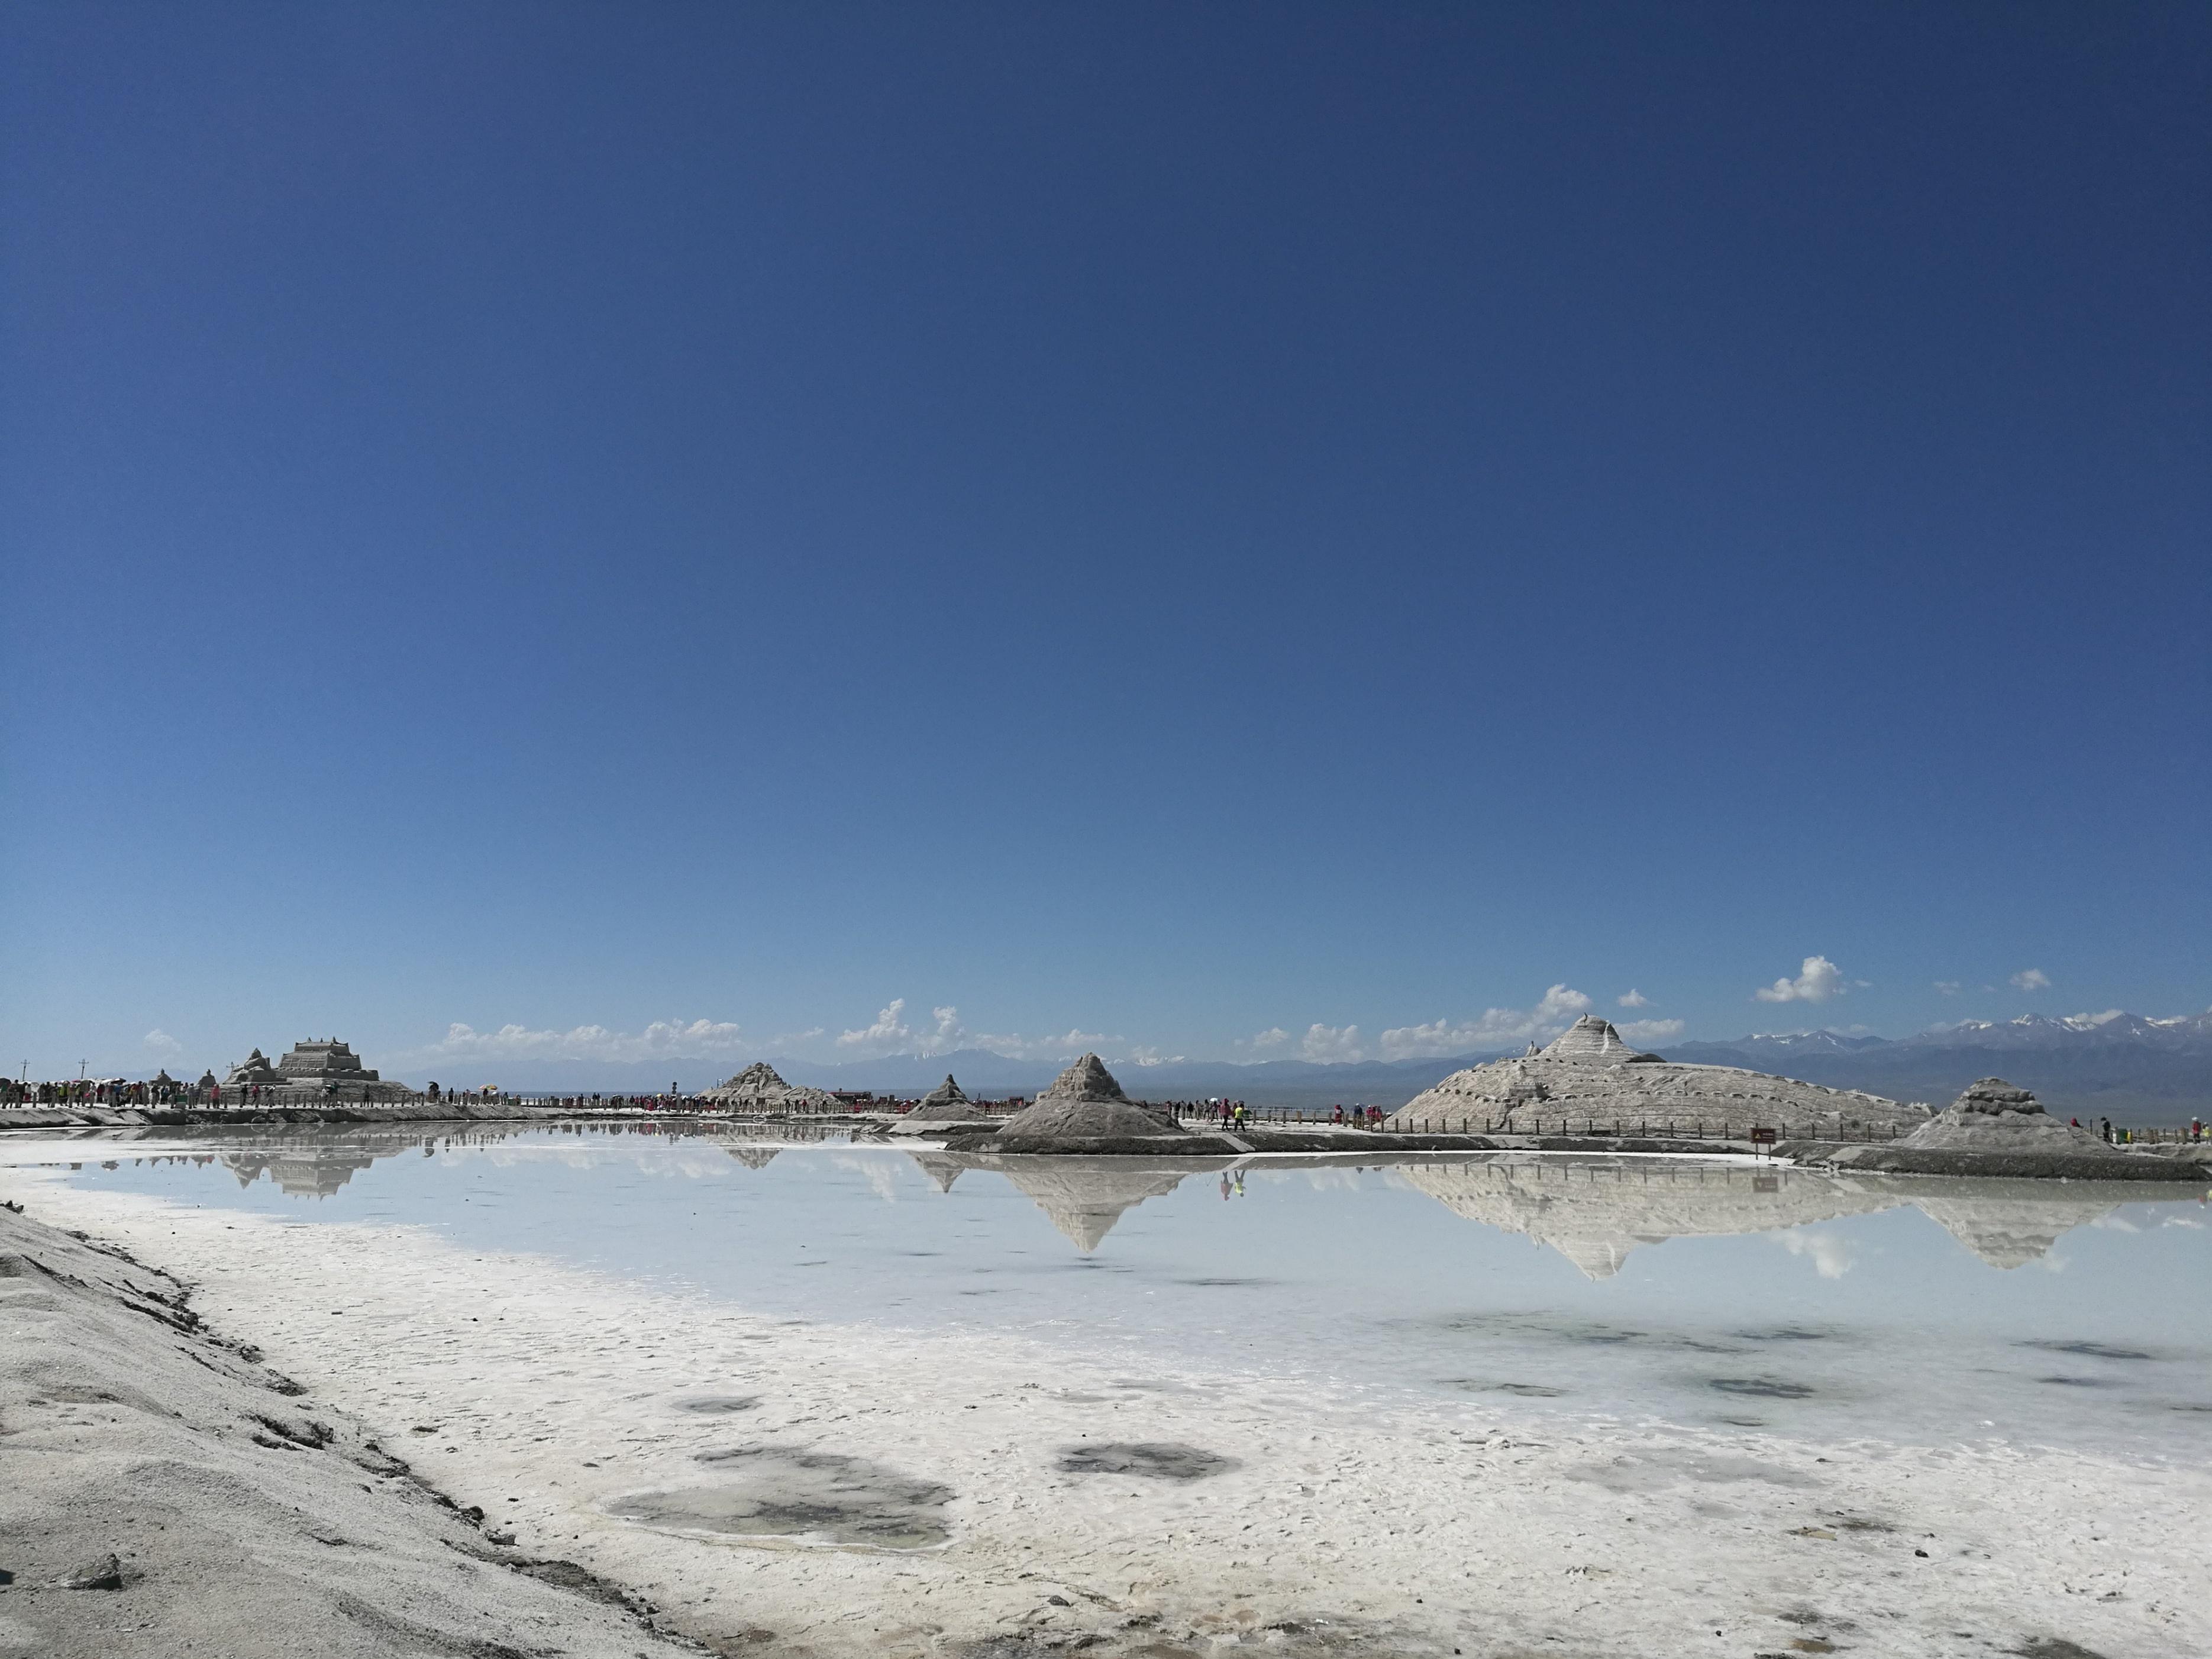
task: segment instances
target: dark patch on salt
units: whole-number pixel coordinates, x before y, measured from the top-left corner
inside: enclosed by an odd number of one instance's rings
[[[1187,1285],[1199,1287],[1264,1287],[1278,1282],[1264,1278],[1249,1277],[1194,1277],[1174,1281]]]
[[[762,1403],[760,1395],[738,1396],[698,1396],[678,1401],[679,1409],[692,1413],[708,1415],[735,1414],[757,1408]]]
[[[1451,1637],[1329,1611],[1267,1617],[1254,1613],[1224,1620],[1221,1610],[1192,1608],[1179,1615],[1151,1612],[1122,1616],[1110,1632],[1079,1632],[1064,1626],[1045,1625],[992,1633],[945,1650],[950,1659],[1064,1659],[1079,1652],[1096,1659],[1206,1659],[1231,1647],[1242,1650],[1249,1644],[1277,1659],[1437,1659],[1457,1651]]]
[[[2155,1357],[2148,1352],[2119,1347],[2088,1340],[2027,1340],[2016,1346],[2051,1352],[2114,1360],[2146,1361]]]
[[[1796,1326],[1784,1326],[1762,1329],[1738,1331],[1733,1334],[1741,1340],[1763,1342],[1786,1342],[1822,1340],[1831,1339],[1836,1333]]]
[[[855,1457],[793,1447],[758,1445],[702,1454],[696,1460],[730,1477],[712,1484],[629,1494],[607,1500],[606,1511],[617,1517],[660,1529],[744,1536],[809,1536],[849,1547],[890,1550],[922,1550],[947,1542],[951,1532],[943,1513],[953,1495],[951,1489]]]
[[[1185,1482],[1212,1477],[1238,1467],[1237,1460],[1181,1443],[1100,1443],[1063,1447],[1059,1467],[1065,1473],[1125,1474]]]
[[[1443,1380],[1443,1385],[1471,1393],[1493,1392],[1532,1398],[1563,1398],[1566,1390],[1537,1384],[1508,1382],[1499,1382],[1477,1378],[1454,1378]]]
[[[2066,1638],[2045,1636],[2030,1637],[2009,1651],[2023,1659],[2106,1659],[2100,1653]]]
[[[1721,1377],[1707,1379],[1707,1386],[1718,1391],[1735,1395],[1767,1398],[1796,1400],[1813,1397],[1817,1391],[1808,1385],[1771,1377],[1756,1376],[1753,1377]]]
[[[2094,1389],[2107,1388],[2114,1386],[2108,1379],[2058,1375],[2052,1375],[2037,1378],[2039,1382],[2045,1385],[2074,1388]]]

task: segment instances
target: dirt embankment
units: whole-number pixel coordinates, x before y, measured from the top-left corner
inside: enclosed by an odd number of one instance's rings
[[[0,1209],[0,1653],[54,1659],[151,1659],[194,1652],[238,1659],[451,1654],[495,1659],[552,1651],[606,1659],[697,1653],[658,1633],[653,1608],[570,1563],[522,1553],[416,1479],[354,1422],[264,1364],[255,1349],[225,1341],[204,1328],[176,1279],[8,1209]]]

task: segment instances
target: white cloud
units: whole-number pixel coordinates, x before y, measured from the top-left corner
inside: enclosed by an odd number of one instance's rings
[[[845,1030],[835,1040],[840,1048],[865,1048],[879,1053],[899,1049],[914,1040],[915,1033],[902,1019],[905,999],[895,998],[878,1013],[874,1021],[868,1028]]]
[[[1317,1063],[1340,1063],[1356,1061],[1364,1057],[1358,1028],[1355,1024],[1336,1028],[1317,1023],[1311,1024],[1300,1040],[1299,1051],[1303,1059]]]
[[[1789,1253],[1811,1259],[1820,1277],[1836,1280],[1848,1273],[1852,1266],[1850,1243],[1846,1237],[1813,1229],[1800,1229],[1777,1234],[1777,1240]]]
[[[1291,1034],[1281,1027],[1274,1027],[1256,1034],[1249,1039],[1237,1039],[1235,1046],[1249,1047],[1256,1052],[1270,1052],[1283,1048],[1291,1041]]]
[[[2100,1026],[2123,1017],[2125,1011],[2116,1008],[2097,1012],[2084,1012],[2069,1018],[2069,1023],[2077,1025]]]
[[[402,1060],[540,1058],[629,1061],[658,1058],[719,1057],[747,1051],[750,1048],[736,1023],[696,1020],[655,1021],[637,1034],[617,1032],[596,1024],[577,1026],[568,1030],[535,1030],[512,1023],[483,1033],[464,1023],[451,1023],[444,1037],[426,1048],[414,1051]]]
[[[1763,1002],[1784,1003],[1796,1001],[1820,1002],[1845,993],[1848,988],[1840,969],[1823,956],[1814,955],[1804,958],[1800,975],[1795,980],[1785,977],[1778,979],[1771,987],[1759,988],[1753,993],[1755,999]]]
[[[1626,994],[1617,998],[1617,1005],[1621,1007],[1639,1009],[1648,1006],[1650,1000],[1638,990],[1632,988]]]
[[[143,1039],[145,1047],[164,1055],[169,1055],[180,1052],[183,1045],[176,1039],[160,1028],[155,1028],[148,1032]]]
[[[2011,975],[2010,982],[2015,988],[2030,992],[2051,989],[2051,981],[2048,975],[2040,969],[2030,968]]]
[[[1455,1022],[1444,1020],[1382,1031],[1379,1050],[1385,1060],[1447,1056],[1482,1048],[1554,1035],[1593,1005],[1591,998],[1561,983],[1552,986],[1532,1010],[1490,1007],[1476,1018]]]
[[[1934,982],[1934,987],[1939,993],[1947,996],[1956,996],[1961,989],[1961,982],[1954,981],[1941,981]]]
[[[1623,1037],[1633,1042],[1653,1042],[1671,1039],[1680,1035],[1685,1027],[1685,1022],[1680,1018],[1642,1020],[1625,1023],[1617,1027]]]

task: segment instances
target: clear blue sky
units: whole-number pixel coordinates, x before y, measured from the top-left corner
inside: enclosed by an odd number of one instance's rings
[[[5,830],[0,1058],[42,1072],[193,1067],[331,1032],[409,1075],[552,1048],[722,1060],[978,1041],[1039,1054],[1093,1035],[1109,1054],[1406,1054],[1556,1019],[1575,999],[1667,1036],[2212,1003],[2212,12],[2200,6],[20,5],[0,16]],[[1784,977],[1825,998],[1755,1001]]]

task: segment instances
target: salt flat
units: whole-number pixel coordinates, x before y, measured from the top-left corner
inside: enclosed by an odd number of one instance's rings
[[[303,1219],[329,1209],[221,1165],[165,1168],[131,1191],[125,1147],[112,1174],[18,1166],[0,1184],[45,1218],[108,1237],[193,1282],[198,1313],[363,1419],[444,1491],[513,1528],[520,1545],[644,1589],[684,1631],[727,1650],[794,1654],[1208,1650],[1225,1642],[1319,1651],[1617,1654],[1831,1651],[2159,1655],[2212,1651],[2212,1604],[2197,1536],[2212,1489],[2203,1462],[2203,1301],[2178,1286],[2155,1343],[2073,1325],[2035,1337],[1958,1314],[1969,1364],[1889,1376],[1901,1428],[1881,1434],[1878,1403],[1822,1401],[1882,1380],[1798,1357],[1854,1318],[1852,1266],[1824,1275],[1819,1251],[1873,1247],[1822,1228],[1934,1226],[1894,1195],[1879,1214],[1792,1226],[1756,1243],[1791,1280],[1744,1275],[1735,1330],[1709,1353],[1705,1300],[1638,1291],[1643,1260],[1695,1270],[1709,1242],[1679,1237],[1599,1277],[1415,1187],[1412,1173],[1223,1170],[1138,1200],[1085,1256],[999,1175],[955,1170],[951,1193],[906,1153],[787,1149],[761,1168],[708,1144],[520,1136],[405,1161],[469,1176],[440,1200],[458,1219]],[[2073,1237],[2203,1269],[2203,1234],[2181,1206],[2140,1204]],[[1998,1354],[1993,1392],[2051,1403],[2039,1434],[1989,1420],[1961,1390]],[[1237,1249],[1223,1230],[1274,1194],[1291,1233],[1339,1216],[1306,1257],[1269,1231]],[[1632,1377],[1679,1376],[1650,1411],[1601,1390],[1611,1357],[1637,1352]],[[1998,1304],[2044,1266],[1996,1267],[1931,1232]],[[1022,1260],[945,1290],[946,1244],[977,1224],[958,1267],[1018,1248]],[[935,1304],[998,1276],[1019,1284],[957,1320]],[[1571,1198],[1427,1176],[1488,1202]],[[1302,1206],[1329,1182],[1371,1194],[1336,1212]],[[359,1176],[356,1211],[409,1208]],[[1534,1285],[1486,1292],[1512,1255]],[[1116,1249],[1177,1273],[1115,1271]],[[1793,1304],[1810,1321],[1795,1338],[1770,1316]],[[619,1223],[578,1201],[598,1189]]]

